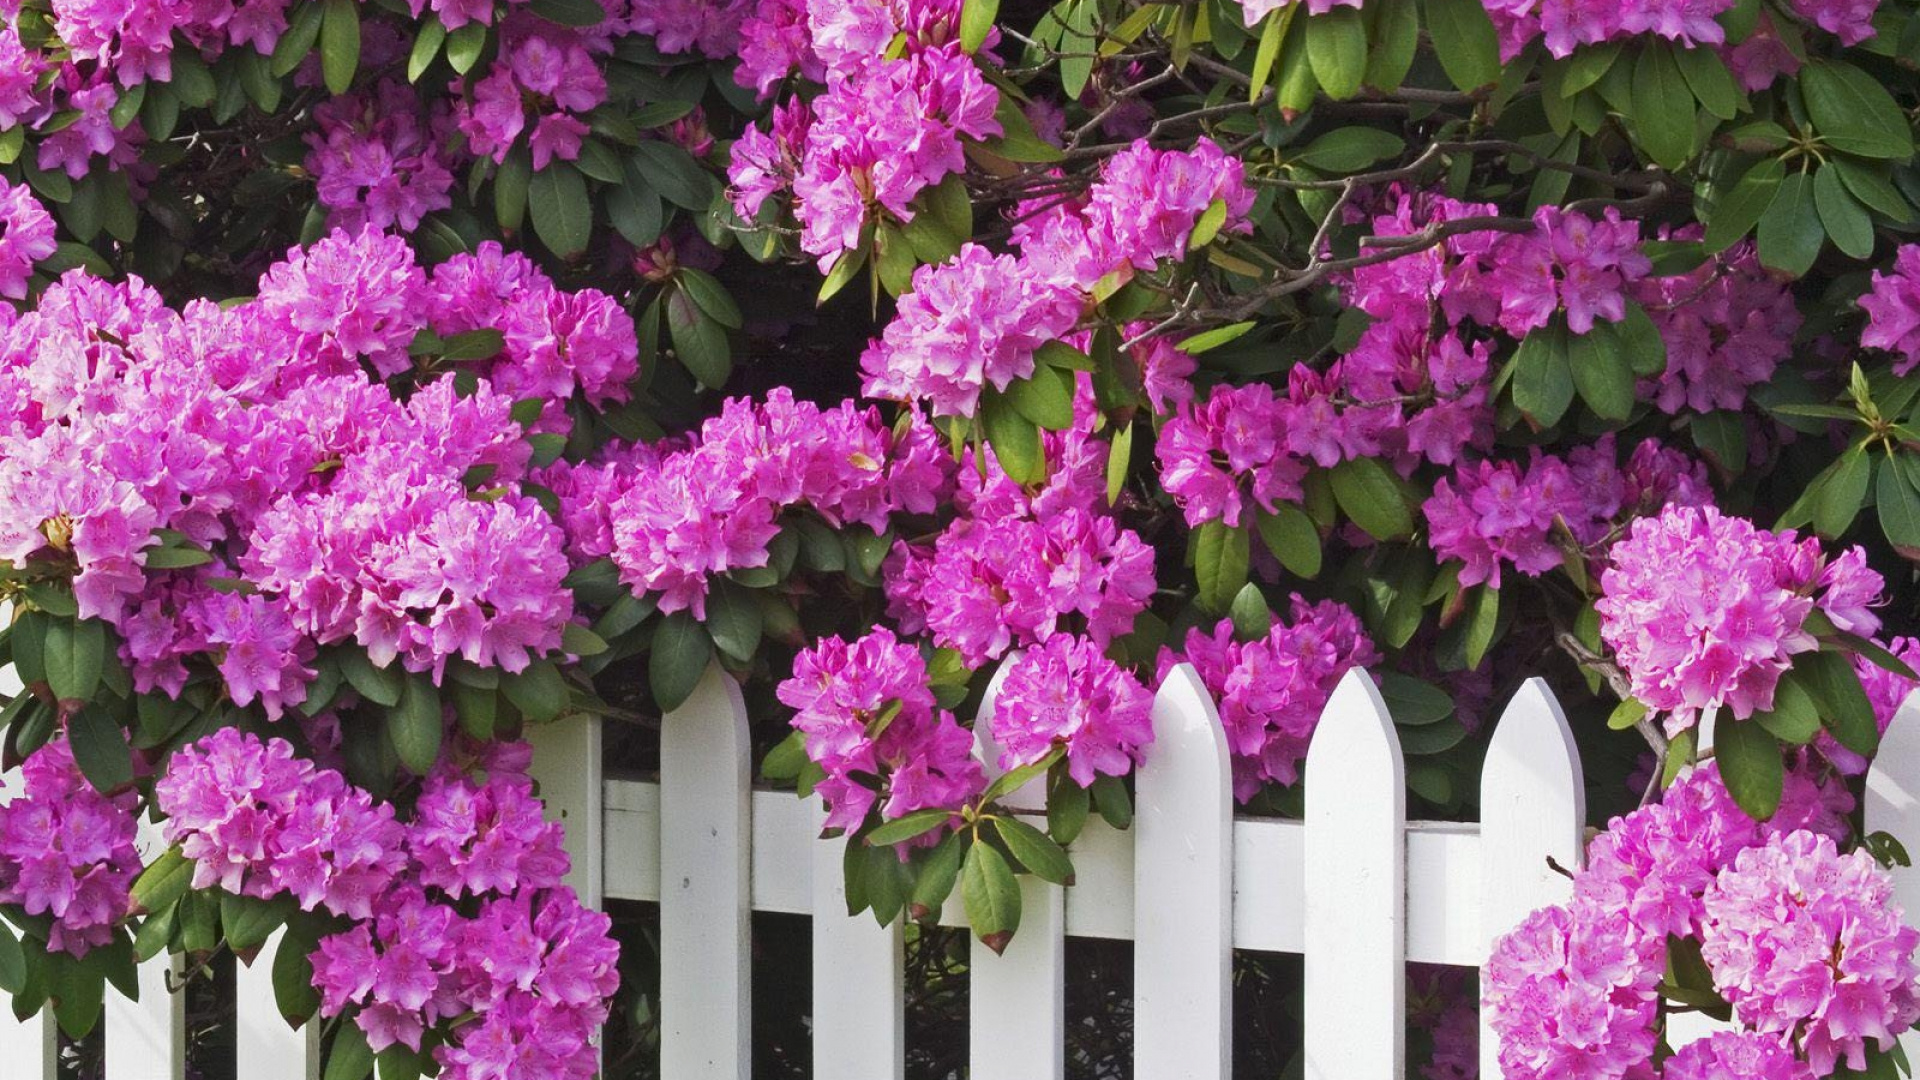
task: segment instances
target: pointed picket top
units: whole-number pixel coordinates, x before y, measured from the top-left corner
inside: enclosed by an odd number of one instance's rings
[[[1020,928],[1003,953],[996,956],[976,940],[970,943],[970,1076],[975,1080],[1060,1080],[1065,1074],[1064,942],[1065,938],[1064,890],[1030,875],[1020,877],[1022,916]],[[974,725],[976,744],[989,781],[1000,776],[999,749],[989,730],[1001,687],[1021,654],[1013,650],[1003,659],[987,686]],[[1001,801],[1011,809],[1043,810],[1046,802],[1046,776],[1036,777]]]
[[[1311,741],[1304,775],[1306,819],[1304,921],[1305,1024],[1304,1057],[1306,1080],[1353,1080],[1360,1077],[1397,1077],[1405,1074],[1405,797],[1403,756],[1391,717],[1370,675],[1357,667],[1343,676],[1324,711]]]
[[[1866,828],[1869,832],[1884,831],[1892,834],[1920,861],[1920,690],[1908,695],[1890,722],[1867,777],[1864,811]],[[1892,868],[1898,901],[1910,919],[1920,917],[1920,865]]]
[[[1570,871],[1580,866],[1582,828],[1584,821],[1584,784],[1579,752],[1563,710],[1543,679],[1528,678],[1507,705],[1492,736],[1481,774],[1481,926],[1489,952],[1495,940],[1538,908],[1567,899],[1572,882],[1553,868],[1548,859]],[[1481,1014],[1481,1076],[1486,1080],[1501,1080],[1497,1040],[1488,1023],[1491,1014]]]
[[[661,731],[661,1072],[690,1080],[747,1080],[751,1073],[750,951],[741,944],[750,941],[751,741],[747,714],[738,684],[715,663],[709,667],[686,702],[663,717]]]
[[[1232,789],[1227,744],[1215,705],[1194,667],[1183,662],[1168,673],[1153,700],[1154,740],[1136,774],[1134,830],[1135,1076],[1172,1080],[1223,1080],[1231,1074],[1231,1000],[1229,980],[1232,942]]]

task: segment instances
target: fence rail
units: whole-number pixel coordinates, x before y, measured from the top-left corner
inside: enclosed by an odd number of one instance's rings
[[[1536,907],[1565,898],[1568,883],[1547,864],[1577,865],[1584,814],[1581,762],[1563,711],[1541,679],[1527,680],[1501,716],[1481,770],[1481,823],[1406,822],[1403,765],[1396,728],[1370,678],[1349,672],[1327,707],[1308,753],[1304,821],[1234,817],[1224,733],[1199,679],[1183,665],[1162,685],[1154,704],[1156,744],[1137,777],[1135,825],[1121,833],[1094,819],[1071,847],[1078,883],[1067,890],[1025,878],[1023,927],[1003,957],[975,946],[971,966],[972,1080],[1043,1080],[1064,1075],[1064,938],[1078,936],[1135,942],[1134,1075],[1155,1080],[1225,1080],[1231,1064],[1230,956],[1233,948],[1303,954],[1305,975],[1304,1057],[1307,1080],[1398,1080],[1405,1075],[1404,965],[1408,960],[1479,966],[1495,937]],[[551,814],[567,823],[576,885],[587,899],[652,900],[660,905],[662,1074],[668,1080],[744,1080],[751,1075],[749,915],[756,910],[813,916],[813,1074],[833,1080],[888,1080],[902,1076],[904,1054],[902,931],[845,915],[840,841],[818,839],[823,807],[787,793],[753,790],[746,712],[736,685],[714,668],[686,704],[663,721],[660,781],[603,777],[598,724],[577,720],[537,730],[535,766]],[[107,1080],[179,1080],[184,1062],[183,1012],[155,962],[143,970],[138,1004],[111,994],[105,1019]],[[239,1063],[248,1080],[315,1080],[319,1053],[310,1036],[288,1031],[273,1007],[269,956],[238,972]],[[1867,780],[1867,827],[1920,838],[1920,693],[1905,703]],[[17,1023],[0,1010],[0,1061],[9,1080],[54,1080],[56,1045],[50,1020]],[[1903,906],[1920,913],[1920,869],[1896,871]],[[1499,1080],[1493,1040],[1482,1031],[1482,1077]],[[962,925],[958,902],[950,900],[939,921]],[[1037,793],[1021,791],[1011,803],[1038,810]]]

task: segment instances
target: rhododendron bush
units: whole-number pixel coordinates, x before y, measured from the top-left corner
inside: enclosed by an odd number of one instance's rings
[[[852,913],[930,923],[952,896],[988,948],[1018,933],[1022,873],[1065,885],[1088,821],[1127,827],[1134,771],[1154,755],[1153,692],[1185,663],[1213,696],[1245,812],[1297,814],[1318,715],[1349,667],[1372,670],[1398,726],[1417,814],[1472,819],[1491,722],[1522,676],[1546,675],[1573,717],[1603,819],[1569,904],[1539,912],[1504,940],[1481,985],[1512,1076],[1815,1077],[1895,1068],[1894,1037],[1917,1020],[1915,937],[1890,894],[1895,838],[1862,835],[1857,791],[1914,674],[1920,496],[1920,200],[1911,112],[1920,102],[1920,6],[1909,0],[1058,0],[247,0],[246,4],[59,1],[0,9],[0,584],[0,659],[23,686],[0,710],[12,800],[0,809],[0,985],[22,1017],[48,1005],[77,1040],[140,961],[255,954],[274,932],[280,1010],[326,1029],[330,1078],[591,1076],[620,975],[608,921],[570,892],[559,826],[544,821],[526,732],[583,716],[617,725],[622,765],[657,767],[649,735],[716,666],[746,688],[761,778],[818,799],[844,850]],[[1462,981],[1435,974],[1421,992],[1435,1078],[1471,1075]],[[1682,1009],[1729,1017],[1730,1030],[1687,1046],[1665,1022]]]

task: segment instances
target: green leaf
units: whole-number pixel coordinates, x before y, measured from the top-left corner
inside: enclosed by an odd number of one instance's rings
[[[524,221],[532,175],[530,156],[524,148],[515,147],[496,169],[493,185],[495,220],[502,230],[510,233],[520,229]]]
[[[1353,522],[1377,540],[1391,540],[1410,535],[1413,530],[1413,519],[1399,483],[1377,458],[1363,457],[1343,461],[1331,470],[1329,478],[1334,495],[1340,507]]]
[[[689,612],[683,610],[666,615],[654,633],[649,662],[649,676],[655,698],[662,710],[673,711],[685,703],[695,689],[712,659],[713,644],[707,630]]]
[[[478,60],[485,46],[488,28],[484,23],[473,21],[449,32],[445,52],[450,65],[458,76],[467,74]]]
[[[1248,86],[1248,101],[1257,102],[1268,87],[1281,46],[1295,13],[1289,6],[1268,13],[1260,22],[1260,35],[1256,48],[1255,58]]]
[[[1784,772],[1779,740],[1762,725],[1735,720],[1723,712],[1714,728],[1714,749],[1721,776],[1730,795],[1747,815],[1759,821],[1769,820],[1780,805]]]
[[[1393,133],[1370,127],[1351,126],[1336,129],[1314,140],[1290,159],[1291,163],[1327,172],[1342,173],[1359,171],[1378,162],[1401,154],[1405,148],[1404,140]]]
[[[1249,582],[1241,587],[1234,597],[1228,612],[1236,633],[1244,640],[1252,640],[1265,637],[1271,629],[1273,614],[1264,596],[1256,584]]]
[[[1385,672],[1380,675],[1379,690],[1396,726],[1418,727],[1436,723],[1454,715],[1456,711],[1455,703],[1446,692],[1423,680],[1396,672]]]
[[[1647,706],[1636,698],[1629,697],[1618,704],[1609,715],[1607,725],[1610,730],[1627,730],[1635,727],[1649,712]]]
[[[1037,366],[1031,377],[1011,383],[1005,392],[1007,399],[1019,414],[1045,430],[1062,431],[1073,427],[1074,415],[1075,378],[1073,372],[1049,366]]]
[[[288,19],[288,29],[279,39],[270,57],[269,70],[277,78],[283,78],[296,70],[312,50],[319,36],[325,12],[325,6],[317,1],[299,4]],[[432,25],[438,26],[437,20],[432,20]]]
[[[1910,559],[1920,559],[1920,491],[1916,491],[1910,476],[1897,460],[1889,459],[1876,463],[1876,510],[1882,529],[1891,545],[1901,554]]]
[[[540,660],[530,664],[521,673],[500,676],[500,690],[525,719],[534,723],[545,723],[557,718],[570,703],[570,693],[566,679],[552,661]]]
[[[1812,180],[1802,172],[1785,176],[1774,200],[1758,223],[1756,234],[1759,256],[1763,265],[1796,277],[1804,275],[1814,262],[1826,237],[1815,202]]]
[[[1843,746],[1864,757],[1871,757],[1878,749],[1880,736],[1874,712],[1848,656],[1842,652],[1824,651],[1803,654],[1796,658],[1793,670],[1819,707],[1823,724]]]
[[[404,672],[390,662],[385,668],[375,668],[364,651],[350,645],[339,653],[341,671],[351,686],[364,698],[376,704],[391,707],[399,704],[404,686]]]
[[[1304,511],[1290,503],[1280,502],[1272,513],[1255,508],[1255,524],[1268,550],[1289,572],[1306,579],[1317,578],[1322,566],[1322,549],[1320,533],[1312,520]]]
[[[131,896],[136,912],[152,913],[171,907],[190,890],[195,866],[176,846],[167,849],[136,878],[131,888]]]
[[[416,83],[439,56],[447,37],[446,27],[436,18],[430,18],[423,21],[416,35],[410,51],[407,69],[408,83]],[[284,75],[289,72],[278,71],[278,54],[276,50],[275,74]]]
[[[534,229],[548,248],[563,258],[572,257],[584,251],[591,236],[593,214],[584,177],[574,165],[562,161],[554,161],[533,175],[528,194]]]
[[[845,251],[838,258],[824,280],[816,300],[816,304],[824,304],[851,282],[865,264],[867,257],[867,249],[864,247]]]
[[[297,921],[277,945],[271,971],[276,1004],[283,1018],[296,1030],[302,1026],[318,1012],[321,1002],[317,989],[313,986],[313,969],[309,957],[316,943],[309,934],[300,933]]]
[[[1812,186],[1816,208],[1827,235],[1842,252],[1856,259],[1865,259],[1873,254],[1875,243],[1874,229],[1870,214],[1851,194],[1838,170],[1831,168],[1823,168],[1813,174]]]
[[[950,810],[936,808],[916,811],[880,825],[865,835],[864,843],[874,846],[889,846],[914,839],[943,826],[955,817]]]
[[[439,691],[425,674],[414,673],[406,678],[404,691],[398,706],[388,713],[386,730],[388,739],[402,764],[416,776],[426,776],[438,760],[444,729],[443,715]]]
[[[729,657],[742,662],[751,660],[761,641],[763,628],[763,617],[758,599],[752,591],[723,579],[716,579],[711,584],[706,603],[705,627],[714,645]]]
[[[227,944],[238,953],[260,948],[273,933],[281,927],[295,906],[291,896],[283,893],[277,900],[269,901],[221,891],[219,897],[222,934]]]
[[[733,298],[721,284],[709,274],[694,267],[682,266],[677,273],[677,282],[701,310],[721,325],[736,330],[744,326],[744,316]]]
[[[669,202],[696,213],[705,211],[714,199],[714,181],[690,153],[675,144],[657,140],[648,140],[633,149],[631,159],[645,180]]]
[[[1824,168],[1838,173],[1849,191],[1863,204],[1872,210],[1898,223],[1911,224],[1915,219],[1914,207],[1889,179],[1890,170],[1885,163],[1870,163],[1842,156],[1836,156],[1828,160]]]
[[[1785,175],[1784,165],[1780,159],[1768,157],[1756,162],[1717,200],[1707,221],[1703,244],[1707,252],[1716,254],[1728,248],[1752,231],[1776,198]]]
[[[676,358],[705,386],[716,389],[723,387],[731,376],[732,352],[725,330],[720,323],[709,315],[684,291],[676,290],[666,295],[666,319]]]
[[[1839,537],[1850,527],[1864,501],[1871,477],[1872,462],[1861,445],[1848,450],[1834,465],[1821,484],[1815,507],[1814,522],[1817,531],[1826,537]]]
[[[1661,42],[1649,41],[1643,48],[1634,68],[1631,93],[1633,126],[1642,147],[1655,162],[1669,169],[1677,169],[1693,155],[1695,130],[1694,98],[1674,57],[1672,48]]]
[[[1082,787],[1063,769],[1055,769],[1052,774],[1047,800],[1048,831],[1059,844],[1070,845],[1082,832],[1090,810],[1090,797],[1087,789]]]
[[[925,919],[936,914],[944,904],[957,882],[967,844],[966,834],[956,831],[942,838],[920,864],[909,900],[910,915],[917,920]]]
[[[532,0],[529,7],[532,12],[542,18],[559,25],[574,27],[594,27],[605,21],[608,13],[596,0]]]
[[[1097,777],[1089,789],[1096,810],[1104,821],[1113,829],[1122,830],[1129,828],[1133,817],[1131,798],[1124,782],[1120,777],[1102,775]]]
[[[1428,32],[1433,44],[1433,49],[1448,77],[1458,89],[1470,91],[1498,82],[1501,72],[1498,35],[1480,0],[1424,0],[1423,4]]]
[[[1058,747],[1041,759],[1008,771],[993,780],[980,797],[981,803],[991,803],[1021,789],[1034,779],[1044,773],[1058,760],[1064,756],[1064,748]]]
[[[1398,89],[1410,70],[1419,46],[1419,15],[1415,0],[1373,0],[1362,9],[1374,20],[1371,35],[1371,49],[1364,85],[1387,92]]]
[[[1193,355],[1197,355],[1232,342],[1253,329],[1256,324],[1252,321],[1245,321],[1211,329],[1184,339],[1175,345],[1178,350]]]
[[[1227,612],[1235,596],[1247,581],[1250,549],[1249,531],[1243,527],[1235,528],[1217,520],[1204,523],[1194,533],[1194,568],[1199,587],[1198,600],[1202,608],[1213,614],[1223,614]]]
[[[1134,427],[1130,422],[1117,430],[1110,442],[1105,476],[1107,502],[1109,506],[1116,504],[1124,487],[1130,467]]]
[[[95,789],[103,793],[111,793],[123,789],[132,783],[134,775],[126,730],[107,710],[91,704],[68,718],[67,728],[69,740],[76,764]]]
[[[1079,99],[1091,77],[1098,43],[1096,38],[1099,10],[1096,0],[1064,0],[1053,11],[1062,20],[1063,28],[1059,51],[1064,54],[1059,61],[1059,71],[1063,89],[1069,101]]]
[[[360,5],[353,0],[322,0],[324,7],[323,23],[320,36],[323,76],[327,89],[335,95],[344,94],[351,86],[359,64],[361,49]]]
[[[1360,9],[1347,7],[1336,7],[1325,13],[1311,16],[1304,21],[1307,55],[1316,79],[1330,98],[1340,101],[1352,97],[1361,86],[1367,67],[1367,36]]]
[[[52,962],[50,987],[56,1018],[61,1031],[72,1041],[84,1040],[95,1028],[102,1010],[105,985],[104,971],[94,965],[61,954],[47,957]]]
[[[323,1080],[363,1080],[372,1075],[376,1057],[368,1044],[366,1037],[354,1023],[336,1025]]]
[[[969,924],[980,940],[997,954],[1003,952],[1018,928],[1021,915],[1021,898],[1018,884],[1010,867],[1002,855],[989,844],[975,843],[968,850],[962,868],[962,897]]]
[[[1792,745],[1803,745],[1812,741],[1821,730],[1819,708],[1812,697],[1790,671],[1776,683],[1772,710],[1755,713],[1752,719],[1785,743]]]
[[[1672,53],[1694,97],[1707,112],[1721,120],[1731,120],[1737,116],[1745,100],[1727,65],[1713,49],[1702,47],[1673,48]]]
[[[996,393],[986,393],[981,400],[981,420],[989,443],[997,461],[1009,477],[1019,483],[1040,483],[1046,479],[1047,467],[1040,432],[1034,422],[1023,415],[1006,396]]]
[[[996,21],[999,11],[999,0],[964,0],[960,20],[960,39],[962,50],[970,54],[978,52]]]
[[[1572,401],[1575,391],[1566,330],[1557,320],[1553,324],[1533,331],[1522,341],[1514,358],[1512,389],[1514,404],[1539,427],[1550,427],[1559,421]]]
[[[17,995],[26,988],[28,973],[26,957],[19,940],[4,922],[0,920],[0,992]]]
[[[1067,886],[1074,884],[1074,871],[1071,861],[1063,848],[1042,831],[1012,815],[1003,815],[992,818],[992,825],[1009,850],[1021,865],[1038,877],[1052,884]]]
[[[1464,632],[1463,652],[1468,670],[1477,670],[1493,640],[1498,626],[1501,591],[1484,585],[1473,591]]]
[[[1606,420],[1623,421],[1630,416],[1634,403],[1634,373],[1612,330],[1612,324],[1597,321],[1587,334],[1568,336],[1568,361],[1574,384],[1581,398],[1596,415]]]
[[[1844,152],[1870,158],[1904,161],[1912,158],[1914,146],[1908,118],[1879,80],[1848,63],[1826,60],[1811,60],[1801,69],[1800,90],[1816,134],[1830,146]]]
[[[77,620],[55,619],[46,625],[42,657],[47,682],[56,699],[62,702],[91,699],[99,687],[106,658],[107,646],[105,624],[96,619]]]

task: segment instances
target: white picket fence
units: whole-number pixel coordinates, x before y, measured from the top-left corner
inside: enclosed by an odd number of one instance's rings
[[[1120,833],[1093,819],[1072,849],[1078,884],[1066,889],[1026,880],[1022,928],[1003,957],[974,946],[971,969],[971,1080],[1056,1080],[1064,1075],[1064,940],[1067,935],[1135,942],[1134,1075],[1144,1080],[1225,1080],[1231,1063],[1230,953],[1234,948],[1305,954],[1304,1060],[1307,1080],[1400,1080],[1404,1075],[1404,967],[1409,960],[1478,966],[1494,938],[1537,906],[1564,898],[1567,883],[1547,863],[1577,864],[1584,816],[1580,761],[1564,714],[1542,680],[1525,682],[1500,719],[1483,767],[1480,824],[1405,821],[1403,762],[1395,728],[1372,681],[1356,671],[1342,680],[1313,739],[1308,764],[1304,821],[1234,817],[1226,750],[1214,706],[1190,667],[1179,667],[1154,700],[1155,746],[1138,776],[1134,828]],[[541,729],[536,763],[551,812],[567,821],[578,887],[587,895],[660,904],[662,1075],[667,1080],[747,1080],[751,1070],[749,916],[753,910],[813,915],[813,1074],[823,1080],[888,1080],[902,1076],[904,1055],[902,931],[844,915],[840,840],[819,840],[820,805],[752,787],[748,719],[737,686],[716,669],[664,724],[659,782],[602,778],[598,726],[584,720]],[[166,994],[158,962],[143,974],[139,1004],[110,993],[105,1026],[107,1080],[179,1080],[184,1055],[180,998]],[[238,973],[239,1074],[251,1080],[314,1080],[320,1063],[312,1041],[286,1029],[272,1005],[269,957]],[[1867,823],[1920,845],[1920,693],[1898,717],[1868,783]],[[53,1080],[55,1037],[49,1020],[18,1024],[0,1010],[0,1072],[9,1080]],[[1920,913],[1920,869],[1898,873],[1907,911]],[[1482,1033],[1482,1077],[1498,1080],[1493,1039]],[[948,904],[942,922],[961,923],[957,902]]]

